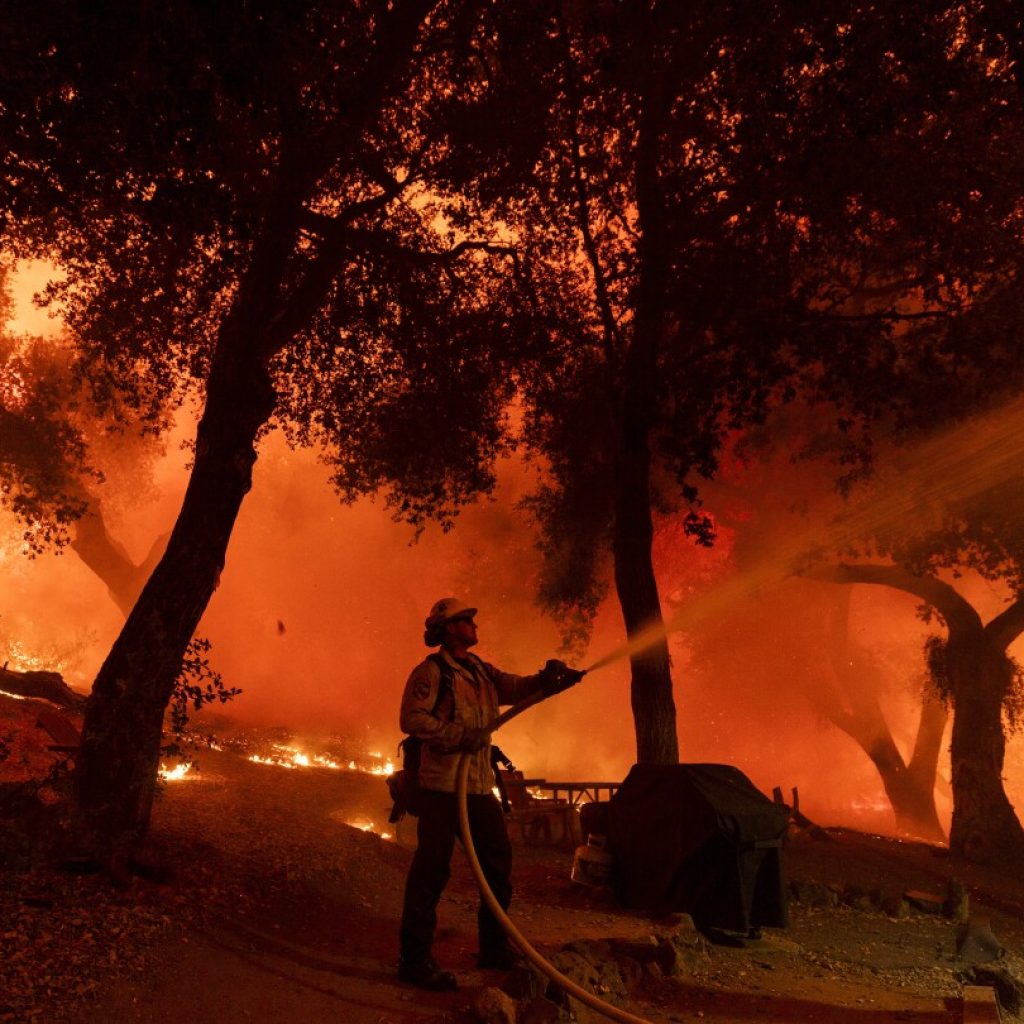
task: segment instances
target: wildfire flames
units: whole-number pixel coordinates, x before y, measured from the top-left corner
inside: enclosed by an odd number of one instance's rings
[[[246,758],[249,762],[293,770],[300,768],[321,768],[352,771],[384,777],[391,775],[396,769],[392,760],[375,751],[369,753],[359,762],[353,759],[344,762],[324,754],[313,753],[295,746],[274,743],[269,754],[247,754]],[[158,773],[160,779],[165,782],[176,782],[188,777],[194,779],[199,775],[198,766],[192,762],[182,762],[172,767],[161,763]],[[374,822],[366,818],[355,818],[344,823],[365,832],[372,832],[387,841],[393,838],[391,833],[378,830]],[[224,749],[221,745],[209,742],[209,749],[218,750]]]
[[[380,839],[388,840],[392,838],[391,834],[386,832],[377,833],[374,822],[364,819],[355,819],[347,822],[347,824],[364,832],[372,832],[379,835]]]
[[[179,781],[183,779],[189,774],[193,766],[190,762],[183,762],[173,767],[169,767],[165,764],[161,764],[158,773],[160,779],[166,782]]]
[[[361,763],[353,759],[344,762],[324,754],[309,753],[300,748],[283,744],[274,744],[272,753],[265,755],[254,754],[248,755],[247,759],[254,763],[270,765],[292,770],[300,768],[322,768],[352,771],[384,777],[392,775],[395,771],[395,766],[390,758],[386,758],[379,752],[371,752],[366,755],[367,760]],[[372,832],[385,840],[393,839],[390,832],[378,832],[374,822],[367,819],[353,819],[345,822],[350,826],[366,832]]]
[[[395,767],[390,758],[386,759],[378,752],[373,752],[367,755],[371,763],[361,764],[352,759],[345,763],[325,755],[308,753],[298,748],[281,744],[274,744],[272,753],[266,755],[250,754],[247,759],[255,763],[272,765],[289,769],[304,767],[318,767],[331,769],[356,771],[381,776],[388,776],[394,773]]]

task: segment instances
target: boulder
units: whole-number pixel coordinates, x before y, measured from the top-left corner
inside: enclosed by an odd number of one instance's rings
[[[468,1024],[517,1024],[518,1012],[516,1003],[507,995],[499,989],[492,987],[485,987],[477,994],[463,1019]]]

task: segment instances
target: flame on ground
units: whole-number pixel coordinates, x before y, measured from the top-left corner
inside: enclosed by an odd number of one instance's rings
[[[354,759],[344,764],[326,755],[308,753],[297,747],[275,744],[273,753],[266,756],[255,754],[248,756],[248,760],[256,763],[273,765],[290,769],[301,767],[320,767],[335,770],[343,770],[359,771],[380,776],[389,776],[394,773],[395,767],[391,759],[384,759],[381,764],[382,754],[375,752],[368,754],[368,758],[378,761],[362,768]]]
[[[193,766],[188,762],[182,762],[170,769],[166,764],[161,763],[158,773],[160,779],[167,782],[178,781],[185,778],[190,772]]]
[[[392,837],[390,833],[384,832],[378,833],[373,822],[366,819],[355,819],[347,822],[347,824],[362,831],[377,834],[382,840],[390,840]]]

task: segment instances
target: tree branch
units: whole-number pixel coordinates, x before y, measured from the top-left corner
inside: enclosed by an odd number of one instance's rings
[[[604,272],[590,223],[589,198],[581,155],[582,146],[577,118],[581,107],[571,49],[571,42],[564,25],[559,18],[560,31],[564,45],[567,92],[572,104],[570,124],[570,149],[578,225],[594,279],[595,293],[603,329],[602,335],[606,358],[611,366],[620,346],[618,327],[612,310]]]
[[[942,616],[951,630],[979,631],[984,628],[979,613],[952,587],[932,576],[918,576],[897,565],[840,563],[834,566],[826,566],[813,569],[801,574],[806,578],[827,582],[848,584],[859,583],[883,585],[904,591],[920,598],[935,608]]]
[[[419,250],[397,244],[383,232],[344,226],[333,218],[306,210],[303,215],[305,225],[317,223],[330,231],[325,231],[319,252],[278,315],[273,318],[269,328],[274,337],[288,338],[297,332],[315,311],[337,274],[345,253],[355,245],[405,262],[448,267],[467,251],[482,251],[494,254],[512,256],[518,265],[518,251],[513,247],[482,240],[465,240],[444,251]]]
[[[985,631],[994,644],[1000,649],[1005,651],[1008,647],[1024,630],[1024,595],[1015,600],[985,626]]]

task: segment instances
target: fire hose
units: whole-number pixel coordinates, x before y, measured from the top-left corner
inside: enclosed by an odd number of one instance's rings
[[[533,965],[563,991],[609,1019],[627,1024],[652,1024],[644,1018],[639,1017],[602,1000],[561,973],[533,947],[503,909],[488,884],[473,845],[468,814],[467,789],[470,754],[463,754],[458,765],[457,786],[457,799],[460,827],[463,846],[484,901],[515,945]],[[503,725],[544,698],[544,694],[538,692],[510,708],[491,723],[488,731],[495,732]]]

